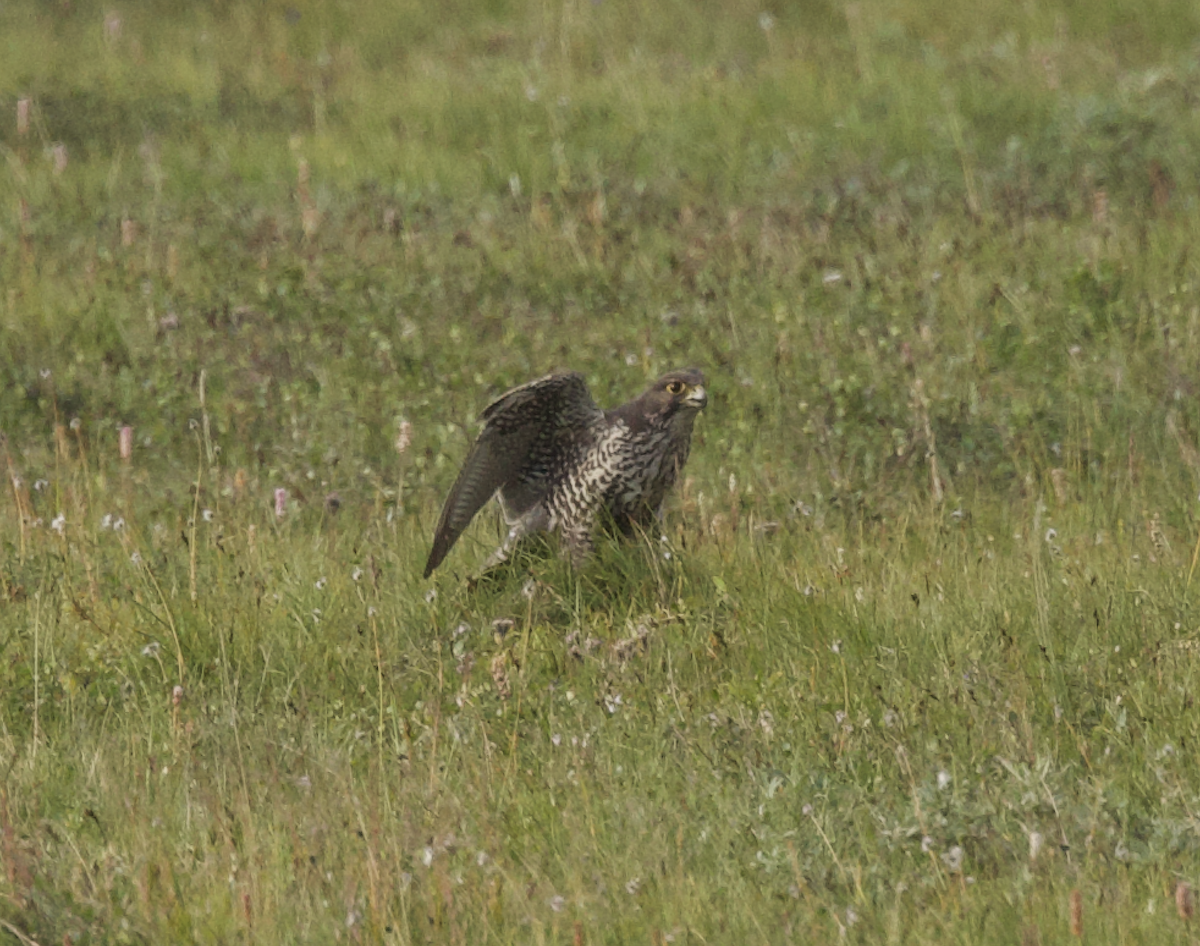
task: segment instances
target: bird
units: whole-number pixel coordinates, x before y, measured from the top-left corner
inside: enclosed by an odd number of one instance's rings
[[[473,444],[443,506],[423,575],[427,579],[439,566],[476,513],[497,493],[508,531],[502,545],[485,561],[484,573],[507,560],[519,540],[534,532],[559,533],[561,546],[574,566],[583,565],[593,548],[593,532],[598,522],[608,521],[627,537],[659,516],[664,499],[688,459],[694,421],[708,401],[703,371],[693,368],[664,373],[636,399],[606,411],[597,406],[582,375],[576,372],[553,373],[513,388],[491,403],[482,413],[483,429]]]

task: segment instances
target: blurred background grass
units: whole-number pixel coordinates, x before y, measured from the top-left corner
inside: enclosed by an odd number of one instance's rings
[[[0,921],[36,941],[665,941],[1060,942],[1082,922],[1095,941],[1190,941],[1190,886],[1196,876],[1196,623],[1190,593],[1200,477],[1196,241],[1200,11],[1193,3],[923,4],[558,3],[7,4],[0,11],[0,421],[8,479],[0,524]],[[691,364],[708,372],[713,397],[668,526],[670,560],[646,544],[608,545],[582,574],[538,556],[478,590],[461,582],[492,548],[489,524],[477,524],[432,586],[417,580],[437,508],[490,397],[554,367],[583,370],[602,404],[623,402],[659,371]],[[133,457],[118,459],[118,430],[133,427]]]
[[[1125,16],[1117,9],[1030,8],[932,14],[919,5],[814,6],[784,15],[745,6],[657,7],[587,3],[449,12],[378,5],[193,6],[185,13],[85,5],[6,8],[2,109],[12,117],[22,97],[32,106],[30,131],[0,122],[8,163],[4,252],[5,430],[45,434],[48,368],[64,412],[98,426],[133,417],[167,441],[193,408],[198,368],[207,367],[218,429],[239,432],[225,447],[243,465],[254,443],[294,470],[313,461],[350,417],[356,451],[379,459],[391,443],[386,428],[449,394],[466,420],[486,394],[568,362],[600,381],[629,359],[650,372],[694,360],[724,374],[730,420],[819,433],[842,461],[811,472],[860,491],[879,481],[878,464],[905,441],[913,370],[930,386],[932,428],[967,476],[1000,486],[1079,422],[1092,427],[1089,453],[1120,450],[1130,419],[1190,391],[1176,353],[1194,334],[1186,295],[1190,208],[1196,204],[1195,11],[1186,3]],[[306,449],[290,456],[275,434],[291,419]],[[1113,386],[1114,360],[1126,362],[1144,384]],[[443,436],[421,423],[419,445],[440,452]],[[475,341],[502,342],[481,372]],[[1103,402],[1108,424],[1069,415]],[[807,445],[788,460],[813,465]]]

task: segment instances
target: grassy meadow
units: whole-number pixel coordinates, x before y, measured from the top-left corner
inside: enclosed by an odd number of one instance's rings
[[[1200,257],[1200,8],[1191,0],[946,4],[906,0],[808,4],[607,0],[545,2],[12,0],[0,11],[0,943],[924,944],[1197,943],[1192,888],[1200,882]],[[668,541],[605,542],[580,572],[536,546],[488,581],[469,581],[500,535],[494,509],[481,515],[430,582],[419,578],[440,505],[492,396],[557,367],[583,371],[602,405],[628,400],[661,371],[689,365],[708,373],[710,401],[664,524]]]

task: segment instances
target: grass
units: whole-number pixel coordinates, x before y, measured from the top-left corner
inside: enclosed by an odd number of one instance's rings
[[[1196,604],[1200,311],[1196,303],[1198,15],[1192,3],[944,7],[908,2],[766,8],[735,3],[229,4],[104,4],[0,6],[0,463],[0,937],[17,942],[600,942],[1191,943],[1200,863]],[[490,396],[557,366],[584,371],[601,403],[620,403],[660,371],[690,364],[707,371],[712,399],[666,522],[669,542],[606,543],[579,573],[538,548],[478,588],[465,581],[493,547],[494,525],[482,515],[430,583],[419,579],[436,513]]]

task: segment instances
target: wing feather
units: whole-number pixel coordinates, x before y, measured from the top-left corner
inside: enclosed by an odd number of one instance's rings
[[[508,391],[483,411],[484,428],[472,447],[442,509],[424,574],[427,579],[441,562],[479,509],[499,490],[505,490],[507,499],[516,499],[518,508],[509,512],[524,513],[543,497],[520,477],[528,466],[531,456],[543,451],[547,441],[576,434],[605,416],[592,398],[582,375],[573,372],[549,375]]]

